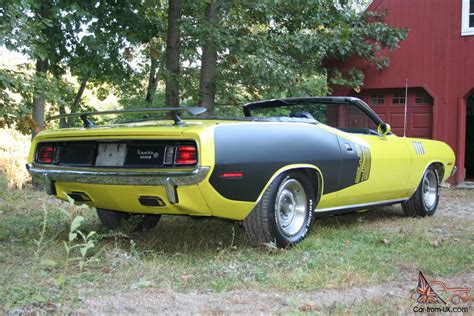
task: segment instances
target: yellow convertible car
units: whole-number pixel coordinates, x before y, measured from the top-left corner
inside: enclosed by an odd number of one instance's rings
[[[349,97],[305,97],[299,98],[267,100],[244,104],[242,117],[206,117],[203,108],[194,107],[148,109],[68,114],[80,117],[85,125],[81,128],[66,128],[41,132],[33,140],[27,167],[33,178],[44,181],[48,193],[64,200],[70,199],[96,207],[99,219],[109,230],[119,227],[122,220],[132,216],[139,217],[137,229],[148,229],[155,226],[163,214],[210,216],[242,221],[248,238],[255,245],[273,242],[281,248],[298,243],[306,236],[316,215],[341,213],[401,203],[406,216],[429,216],[435,214],[439,199],[439,184],[455,172],[455,157],[451,147],[439,141],[399,137],[360,99]],[[167,116],[161,120],[151,118],[100,126],[95,125],[90,119],[96,115],[130,112],[164,112]]]

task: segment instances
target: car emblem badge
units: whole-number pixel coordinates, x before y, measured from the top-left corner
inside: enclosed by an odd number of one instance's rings
[[[139,157],[139,159],[144,160],[155,159],[159,157],[159,154],[160,153],[149,150],[147,151],[143,151],[139,149],[137,149],[137,154]]]

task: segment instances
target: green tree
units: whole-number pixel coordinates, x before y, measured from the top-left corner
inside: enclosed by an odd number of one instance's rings
[[[213,112],[216,92],[217,59],[218,55],[217,49],[218,41],[211,36],[201,40],[202,48],[201,65],[199,87],[200,98],[199,105],[207,108],[209,112]],[[202,27],[208,29],[208,33],[212,33],[211,29],[218,27],[219,21],[219,11],[223,1],[217,0],[211,0],[206,4],[204,24],[203,22]]]
[[[34,75],[24,71],[0,70],[0,88],[2,124],[11,125],[28,111],[32,111],[32,120],[22,119],[24,125],[34,121],[34,133],[43,128],[45,103],[54,110],[63,113],[80,110],[84,90],[94,88],[99,97],[105,97],[112,89],[124,107],[153,105],[162,102],[170,106],[178,106],[181,102],[202,104],[211,112],[236,111],[235,105],[254,99],[328,94],[328,81],[357,88],[364,82],[361,70],[353,69],[343,74],[334,65],[333,61],[343,61],[353,56],[358,56],[380,67],[385,67],[390,63],[382,53],[383,48],[394,49],[406,35],[406,30],[390,27],[384,21],[385,13],[359,12],[366,0],[339,1],[327,0],[310,1],[256,0],[223,1],[219,0],[195,1],[167,0],[86,0],[78,2],[70,0],[6,0],[0,11],[3,20],[0,31],[0,44],[29,56],[34,62]],[[75,90],[63,80],[68,71],[77,79],[80,86]],[[24,100],[20,105],[7,94],[6,89],[20,94]]]
[[[0,31],[1,44],[11,50],[20,52],[30,57],[35,63],[35,74],[32,80],[33,85],[32,92],[32,132],[33,136],[45,127],[45,105],[48,86],[48,70],[57,75],[61,73],[61,62],[64,57],[69,54],[70,49],[77,43],[77,35],[80,31],[82,11],[75,9],[75,1],[68,1],[42,0],[38,1],[28,0],[6,0],[0,11],[3,21]]]
[[[238,104],[249,99],[253,99],[304,95],[325,94],[327,90],[326,76],[328,72],[338,73],[328,66],[327,60],[345,60],[351,56],[358,56],[371,62],[380,67],[388,66],[388,59],[379,53],[384,48],[394,49],[406,35],[406,30],[391,27],[384,23],[384,13],[360,13],[346,6],[342,10],[337,8],[332,0],[312,1],[298,1],[258,0],[248,1],[225,2],[222,6],[220,23],[216,21],[210,25],[208,16],[196,33],[207,50],[215,48],[219,56],[215,62],[207,63],[202,58],[201,67],[201,74],[209,71],[208,67],[217,67],[217,73],[213,84],[217,86],[217,98],[219,103]],[[357,88],[362,84],[363,74],[356,69],[352,69],[348,77],[334,76],[333,80],[345,80],[344,83]],[[200,86],[212,87],[213,83],[201,81]],[[215,2],[209,1],[208,8]]]
[[[181,0],[169,0],[168,15],[167,40],[166,41],[166,69],[167,73],[166,78],[166,97],[165,102],[167,106],[179,106],[180,100],[180,88],[179,84],[180,68],[180,21],[182,10]]]
[[[132,53],[134,44],[139,43],[140,39],[137,35],[143,27],[143,19],[138,11],[141,5],[139,1],[130,1],[125,5],[117,5],[116,1],[105,0],[105,1],[80,2],[83,15],[82,36],[64,62],[69,68],[72,74],[77,77],[80,85],[73,102],[70,107],[70,112],[77,112],[80,108],[81,100],[88,83],[94,86],[99,86],[103,84],[109,84],[116,85],[124,81],[128,81],[134,72],[129,63],[133,58]]]

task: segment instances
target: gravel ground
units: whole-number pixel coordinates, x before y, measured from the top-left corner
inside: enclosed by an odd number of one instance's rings
[[[135,314],[227,314],[283,313],[318,311],[324,313],[330,313],[338,303],[347,306],[357,306],[365,301],[378,302],[387,302],[400,313],[408,312],[416,304],[408,297],[416,282],[411,273],[396,281],[365,287],[356,287],[340,289],[325,289],[313,292],[298,292],[286,293],[277,291],[273,292],[263,292],[250,289],[243,291],[233,291],[221,293],[177,293],[170,290],[155,290],[139,291],[91,299],[85,302],[85,307],[74,312],[80,314],[112,314],[116,315]],[[474,282],[474,274],[469,273],[442,279],[446,284],[454,284],[460,287],[470,287]]]

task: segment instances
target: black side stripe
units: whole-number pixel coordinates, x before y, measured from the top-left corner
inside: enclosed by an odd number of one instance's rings
[[[309,164],[317,166],[321,170],[324,181],[324,194],[330,193],[355,184],[360,158],[355,151],[341,153],[340,139],[332,133],[311,124],[254,122],[256,123],[228,124],[215,127],[215,167],[210,179],[211,185],[224,197],[232,200],[247,201],[256,201],[266,184],[277,171],[283,167],[292,164]],[[218,175],[225,172],[244,172],[244,177],[237,179],[223,179]],[[355,143],[350,142],[351,146],[357,148]]]

